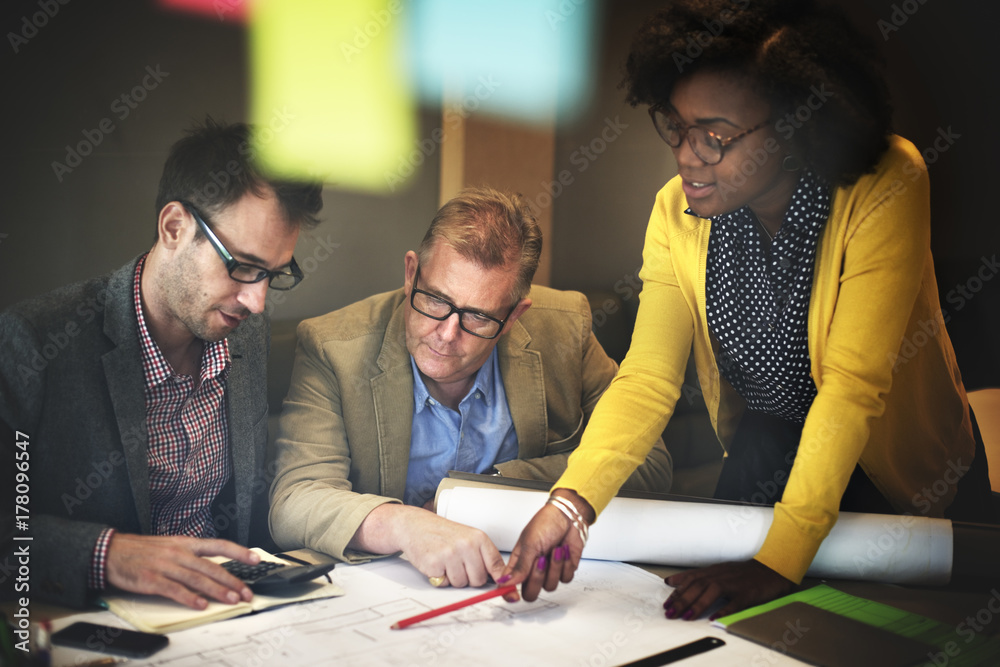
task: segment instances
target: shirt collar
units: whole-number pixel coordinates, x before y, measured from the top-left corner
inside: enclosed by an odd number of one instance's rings
[[[162,384],[176,374],[149,333],[145,320],[141,304],[141,278],[145,260],[149,253],[145,253],[138,261],[134,278],[134,302],[138,327],[146,387],[150,388]],[[230,359],[227,339],[215,342],[206,343],[203,349],[200,377],[200,383],[217,377],[223,381],[228,374]]]
[[[474,395],[477,391],[481,393],[486,406],[492,407],[495,395],[493,379],[497,371],[498,359],[498,353],[495,345],[490,356],[476,374],[476,378],[473,385],[462,400],[464,402],[470,395]],[[424,410],[428,403],[428,399],[432,399],[428,391],[414,359],[411,354],[410,358],[414,381],[414,411],[416,415]]]

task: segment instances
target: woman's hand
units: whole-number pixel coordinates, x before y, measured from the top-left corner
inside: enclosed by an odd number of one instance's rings
[[[556,589],[559,582],[568,583],[573,578],[583,551],[584,543],[580,533],[563,512],[547,503],[532,519],[522,532],[498,583],[503,585],[522,584],[520,596],[515,592],[505,597],[507,601],[514,602],[522,596],[527,601],[534,601],[542,588],[550,592]],[[589,504],[574,492],[564,489],[556,489],[553,494],[570,500],[589,525],[596,516]]]
[[[796,584],[756,560],[729,562],[675,574],[665,579],[666,583],[676,588],[664,604],[666,618],[680,618],[691,620],[699,617],[721,597],[729,600],[712,618],[721,617],[790,593],[796,588]]]

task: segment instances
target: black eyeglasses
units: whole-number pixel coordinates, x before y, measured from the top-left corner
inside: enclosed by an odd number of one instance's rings
[[[439,321],[444,321],[454,313],[459,313],[459,325],[462,330],[475,336],[486,339],[493,339],[497,337],[516,306],[516,303],[502,320],[497,319],[475,310],[458,308],[446,300],[416,287],[420,270],[418,265],[414,279],[414,284],[411,290],[411,307],[424,316]]]
[[[230,277],[235,281],[248,284],[257,283],[267,278],[269,288],[285,291],[293,288],[305,277],[293,258],[289,265],[284,269],[272,271],[260,266],[240,262],[235,260],[193,205],[184,201],[179,201],[192,216],[213,247],[224,262]]]
[[[704,127],[696,125],[686,126],[664,107],[660,105],[654,105],[647,110],[659,135],[671,148],[678,148],[686,135],[692,150],[698,158],[709,165],[718,164],[722,160],[725,147],[766,125],[768,120],[764,121],[753,127],[729,138],[723,138]]]

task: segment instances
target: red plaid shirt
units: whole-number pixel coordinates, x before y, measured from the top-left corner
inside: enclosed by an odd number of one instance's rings
[[[190,376],[175,374],[148,331],[141,308],[140,287],[144,256],[137,265],[134,284],[135,303],[144,372],[152,526],[152,534],[213,537],[217,534],[211,513],[211,504],[232,474],[228,443],[228,424],[225,397],[226,379],[231,365],[227,340],[205,344],[201,361],[200,382]],[[106,584],[106,553],[113,531],[109,528],[101,535],[94,549],[89,583],[91,588],[102,589]]]

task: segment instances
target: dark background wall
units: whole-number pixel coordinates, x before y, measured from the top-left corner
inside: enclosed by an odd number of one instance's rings
[[[0,307],[60,285],[109,271],[151,247],[156,219],[154,204],[160,172],[168,150],[188,126],[208,115],[220,120],[247,120],[248,93],[247,36],[245,27],[213,19],[161,11],[149,0],[71,0],[15,54],[7,37],[0,46],[4,72],[4,139],[0,161],[4,168],[0,247]],[[402,256],[416,246],[437,206],[438,170],[432,160],[391,198],[326,188],[322,224],[301,237],[295,253],[308,279],[273,306],[276,319],[315,315],[402,284]],[[66,163],[66,145],[75,146],[89,135],[102,140],[71,172],[55,174],[51,162]],[[23,18],[39,12],[38,1],[18,0],[6,8],[2,32],[21,31]],[[439,116],[435,109],[421,115],[420,136],[429,136]],[[153,89],[139,93],[140,102],[120,100],[146,81]],[[99,132],[102,118],[114,127],[110,133]]]
[[[248,95],[245,27],[215,20],[162,12],[147,0],[68,1],[16,0],[4,4],[0,50],[4,85],[0,239],[0,308],[68,282],[112,270],[151,245],[155,216],[153,201],[165,152],[188,124],[209,114],[222,120],[245,120]],[[993,4],[942,0],[845,0],[842,4],[886,51],[898,131],[927,152],[932,184],[933,243],[942,301],[969,387],[1000,384],[1000,280],[994,258],[1000,251],[1000,226],[992,209],[998,151],[996,124],[998,53]],[[638,1],[607,3],[601,11],[596,97],[575,122],[557,126],[554,174],[568,171],[573,180],[554,196],[552,284],[557,287],[617,292],[632,304],[644,230],[656,191],[676,172],[671,155],[650,126],[645,110],[628,108],[617,86],[630,37],[646,15],[661,3]],[[410,184],[388,197],[325,189],[324,224],[300,239],[296,257],[312,259],[307,281],[273,308],[276,319],[315,315],[401,284],[401,255],[416,245],[437,206],[439,154],[423,163]],[[66,148],[89,136],[101,142],[69,172],[53,173],[52,161],[66,162]],[[419,136],[427,138],[440,123],[439,109],[423,110]],[[32,34],[23,21],[42,11],[40,3],[59,10]],[[580,150],[601,137],[612,137],[592,159]],[[120,99],[145,81],[149,88],[130,106]],[[943,153],[933,148],[941,132],[954,138]]]

